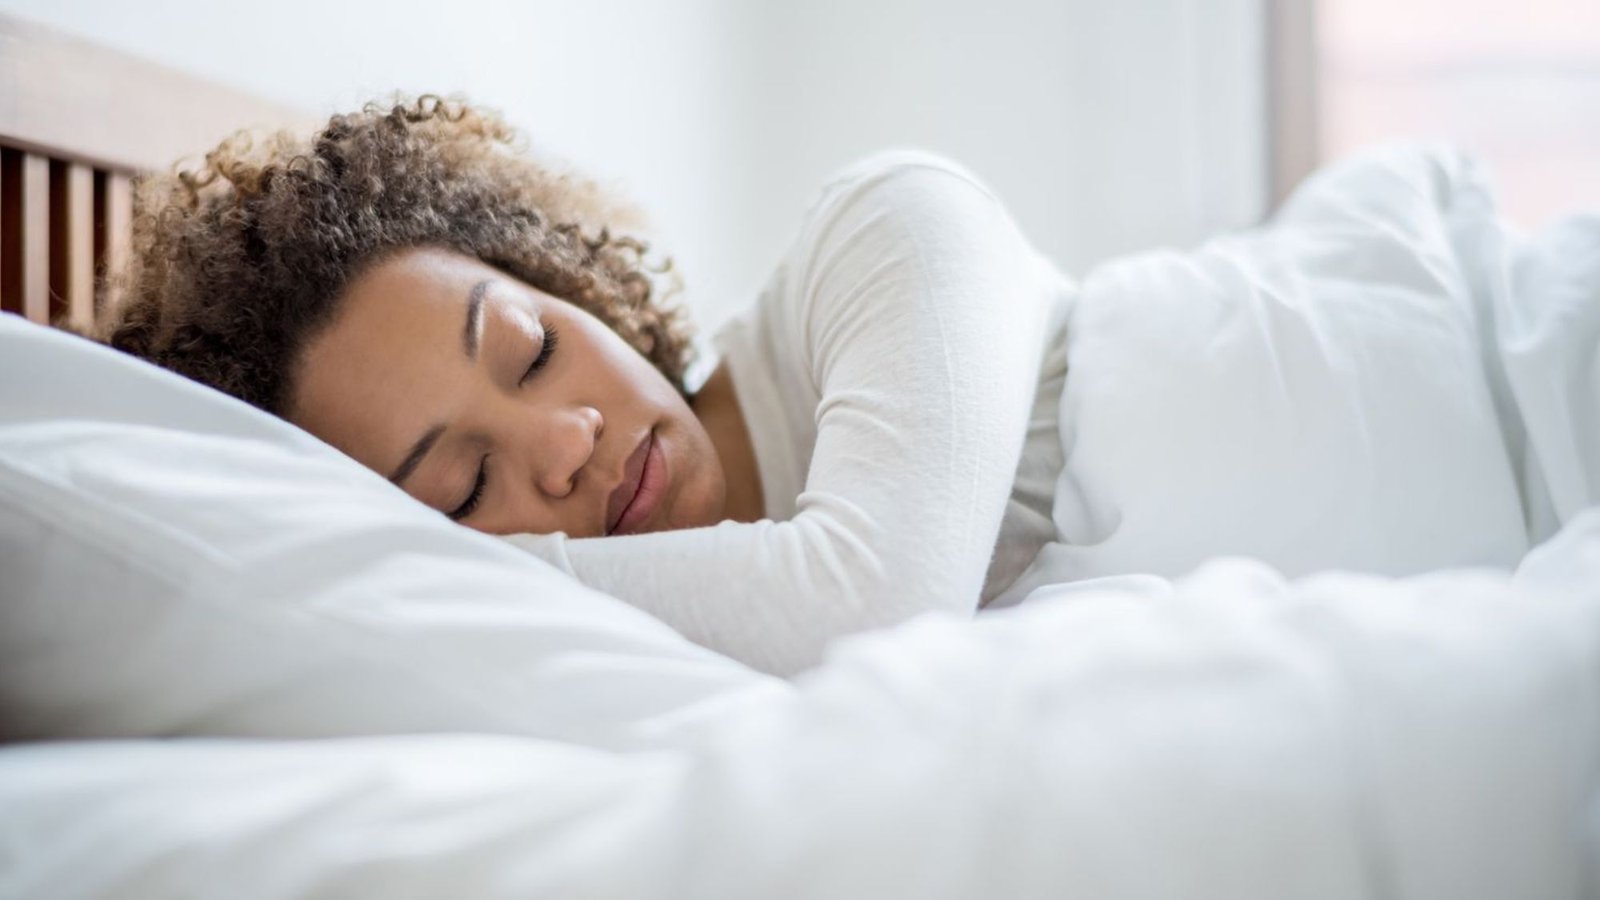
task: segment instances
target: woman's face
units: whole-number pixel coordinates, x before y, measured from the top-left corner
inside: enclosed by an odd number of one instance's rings
[[[426,504],[474,528],[493,533],[564,533],[577,538],[712,525],[723,517],[726,487],[717,452],[699,420],[663,375],[602,322],[569,302],[547,295],[465,254],[430,248],[408,250],[371,267],[349,286],[333,323],[311,339],[299,361],[288,419],[393,481]]]

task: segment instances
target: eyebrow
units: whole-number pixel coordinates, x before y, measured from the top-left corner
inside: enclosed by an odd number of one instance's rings
[[[433,426],[414,444],[403,461],[388,478],[393,484],[400,485],[414,471],[421,461],[445,430],[446,426],[441,423]]]
[[[463,335],[463,344],[466,355],[471,360],[476,360],[479,346],[482,321],[482,308],[486,291],[491,281],[485,279],[474,284],[470,290],[467,300],[466,318]]]
[[[484,279],[475,283],[469,291],[463,337],[463,349],[469,359],[476,361],[482,328],[482,310],[484,299],[490,280]],[[446,429],[446,424],[440,423],[431,427],[411,448],[401,463],[388,478],[393,484],[400,485],[412,474]]]

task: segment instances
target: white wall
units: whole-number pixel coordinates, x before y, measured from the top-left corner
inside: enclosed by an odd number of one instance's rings
[[[813,0],[804,3],[731,0],[631,0],[413,3],[366,0],[277,0],[269,5],[170,0],[0,0],[0,9],[319,113],[333,112],[391,90],[459,92],[501,109],[543,148],[632,196],[653,216],[657,243],[678,260],[703,324],[710,326],[754,296],[822,176],[853,157],[886,144],[919,144],[959,158],[997,188],[1039,247],[1074,272],[1108,255],[1161,243],[1187,244],[1214,230],[1249,223],[1263,211],[1265,169],[1259,0]]]
[[[735,67],[752,75],[741,101],[755,127],[738,136],[745,142],[741,218],[763,242],[775,238],[819,177],[856,155],[887,144],[914,142],[960,158],[999,191],[1038,247],[1075,273],[1109,255],[1165,242],[1186,243],[1214,230],[1254,221],[1262,211],[1265,162],[1261,7],[1258,0],[1073,0],[1025,2],[1014,0],[813,0],[769,5],[741,29],[747,58]]]

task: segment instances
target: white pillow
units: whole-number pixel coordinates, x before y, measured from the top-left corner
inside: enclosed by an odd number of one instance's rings
[[[1508,252],[1483,172],[1470,158],[1444,147],[1397,144],[1323,170],[1302,185],[1267,226],[1216,238],[1189,252],[1156,251],[1109,261],[1086,275],[1067,324],[1069,368],[1060,407],[1065,459],[1053,502],[1059,541],[1047,546],[1009,596],[1046,584],[1139,573],[1179,576],[1217,555],[1250,555],[1293,577],[1331,568],[1400,575],[1466,565],[1513,566],[1531,544],[1509,435],[1520,426],[1502,417],[1487,349],[1493,343],[1482,307],[1502,285]]]
[[[687,739],[709,720],[741,704],[788,694],[787,685],[692,644],[657,621],[614,599],[589,590],[535,557],[449,521],[309,434],[243,403],[113,350],[5,315],[0,327],[0,739],[173,735],[313,736],[448,730],[511,732],[616,748],[650,747]]]

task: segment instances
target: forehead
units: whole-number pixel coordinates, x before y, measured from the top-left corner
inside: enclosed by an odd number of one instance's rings
[[[481,261],[443,251],[418,249],[373,265],[349,285],[330,324],[311,338],[297,362],[290,419],[365,464],[378,469],[398,461],[387,459],[435,424],[451,416],[469,383],[473,364],[465,355],[462,338],[467,322],[468,295],[485,278],[502,287],[486,294],[485,315],[513,281]]]
[[[468,292],[473,285],[483,280],[509,281],[508,277],[478,259],[441,249],[421,248],[404,251],[370,265],[348,284],[340,299],[336,318],[358,320],[375,327],[383,321],[408,318],[437,318],[462,315]]]

